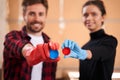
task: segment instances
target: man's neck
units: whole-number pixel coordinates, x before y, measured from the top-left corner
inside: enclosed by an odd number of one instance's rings
[[[41,36],[42,34],[42,32],[38,32],[40,33],[28,33],[28,34],[36,36]]]
[[[27,31],[27,35],[28,34],[36,36],[41,36],[42,35],[42,31],[38,32],[33,32]]]

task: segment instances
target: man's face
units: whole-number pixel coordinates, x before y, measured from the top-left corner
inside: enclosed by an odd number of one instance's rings
[[[28,6],[27,5],[26,10],[23,14],[24,19],[26,23],[27,31],[31,33],[35,33],[42,32],[40,31],[44,28],[46,19],[47,12],[45,7],[41,4],[35,4],[33,5]]]

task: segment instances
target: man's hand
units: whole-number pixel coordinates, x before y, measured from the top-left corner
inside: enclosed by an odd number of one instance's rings
[[[59,48],[59,44],[58,43],[48,42],[50,43],[39,44],[35,47],[34,48],[31,44],[27,44],[23,47],[22,51],[23,55],[26,59],[29,65],[34,65],[42,61],[47,62],[56,62],[60,60],[59,55],[57,58],[53,59],[50,58],[50,52],[51,48],[53,50],[58,50]]]

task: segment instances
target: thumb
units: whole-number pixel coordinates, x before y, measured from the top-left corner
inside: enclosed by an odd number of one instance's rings
[[[49,47],[53,50],[58,50],[59,48],[59,43],[55,42],[49,42]]]

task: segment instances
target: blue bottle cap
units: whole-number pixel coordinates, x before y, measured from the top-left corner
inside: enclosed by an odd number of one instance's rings
[[[53,59],[54,59],[58,58],[59,54],[60,53],[56,50],[50,50],[50,58]]]

